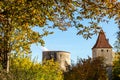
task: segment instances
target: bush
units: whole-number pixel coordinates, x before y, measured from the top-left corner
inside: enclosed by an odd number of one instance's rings
[[[53,60],[46,61],[44,64],[39,63],[35,61],[31,61],[30,57],[20,57],[22,56],[18,57],[11,58],[10,63],[10,69],[9,73],[7,73],[3,70],[1,70],[1,73],[0,80],[6,79],[4,80],[63,80],[63,76],[62,71],[58,68],[60,68],[58,63],[53,61]]]
[[[104,58],[97,58],[93,59],[90,58],[86,59],[79,59],[77,63],[78,64],[76,64],[72,66],[70,71],[65,73],[64,72],[64,76],[65,80],[107,80],[106,70],[104,66],[103,59]]]

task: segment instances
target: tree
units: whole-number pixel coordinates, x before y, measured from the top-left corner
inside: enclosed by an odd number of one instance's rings
[[[119,80],[120,78],[120,53],[116,53],[113,63],[113,80]]]
[[[61,5],[64,4],[64,1],[61,0],[56,2],[56,0],[21,0],[4,0],[0,1],[0,52],[1,62],[3,66],[4,70],[5,69],[7,68],[8,54],[11,53],[15,53],[19,54],[26,53],[30,53],[30,48],[31,44],[36,43],[41,43],[41,45],[44,45],[44,40],[43,42],[42,38],[50,33],[52,33],[46,30],[48,29],[43,29],[43,27],[46,28],[48,28],[44,26],[48,24],[46,23],[49,21],[54,22],[54,24],[58,26],[58,22],[56,20],[57,16],[59,19],[59,15],[62,14]],[[33,28],[36,27],[36,26],[42,29],[44,30],[42,31],[41,29],[41,33],[34,31]],[[68,2],[69,2],[69,0],[65,0]],[[67,12],[63,12],[66,14],[67,14]]]
[[[39,63],[34,59],[34,61],[31,61],[30,57],[28,56],[15,56],[14,58],[13,56],[10,60],[10,69],[9,73],[7,73],[3,70],[1,68],[0,72],[1,70],[0,78],[1,80],[5,79],[6,80],[63,80],[63,76],[62,71],[60,68],[58,63],[53,61],[54,60],[45,61],[47,62],[43,64]]]
[[[119,23],[117,35],[117,39],[115,43],[116,55],[115,53],[114,61],[113,64],[114,62],[113,66],[114,64],[113,69],[113,80],[119,80],[120,78],[120,21]]]
[[[79,59],[77,63],[78,64],[76,64],[73,66],[72,66],[70,71],[65,73],[64,72],[64,76],[65,80],[107,80],[106,69],[106,68],[104,67],[103,58],[97,58],[93,59],[89,58],[87,59]]]
[[[19,54],[24,53],[30,53],[30,45],[34,43],[39,43],[43,46],[44,42],[42,38],[50,33],[49,30],[49,29],[57,27],[61,30],[66,30],[69,26],[73,26],[77,28],[79,30],[78,34],[82,34],[84,38],[90,38],[92,35],[97,33],[100,28],[100,27],[97,26],[97,23],[105,21],[107,22],[108,21],[104,18],[106,17],[110,18],[109,19],[114,17],[115,20],[118,20],[120,18],[119,14],[120,10],[119,11],[120,5],[119,7],[120,3],[116,0],[88,0],[90,1],[86,0],[4,0],[0,1],[0,52],[1,50],[0,54],[3,67],[6,68],[8,58],[8,53],[15,53]],[[86,19],[90,21],[89,24],[91,25],[87,26],[84,26],[81,21],[87,20]],[[32,29],[36,27],[36,26],[44,30],[42,31],[41,29],[41,33],[37,32]],[[50,22],[54,24],[51,27],[49,23]]]
[[[115,46],[116,52],[120,52],[120,20],[119,23],[117,35],[117,39],[115,43]]]

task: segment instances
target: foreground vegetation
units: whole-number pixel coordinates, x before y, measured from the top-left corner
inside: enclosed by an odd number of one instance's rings
[[[115,59],[113,63],[113,80],[120,80],[120,53],[116,53]]]
[[[15,57],[10,59],[10,69],[9,73],[8,73],[1,68],[0,73],[0,80],[5,80],[3,79],[8,80],[63,80],[63,77],[61,69],[60,70],[59,65],[58,63],[53,61],[54,60],[47,61],[43,64],[39,63],[34,60],[35,61],[31,61],[30,57],[26,56],[17,56]]]
[[[70,71],[65,73],[64,74],[64,79],[67,80],[107,80],[108,79],[107,75],[106,68],[104,65],[103,59],[104,60],[103,58],[99,57],[100,58],[91,59],[93,58],[83,59],[79,59],[77,63],[78,64],[76,64],[72,66]]]
[[[1,67],[3,66],[0,67],[0,80],[107,80],[108,78],[107,72],[106,71],[106,67],[104,65],[104,59],[100,57],[98,58],[93,59],[89,57],[88,59],[78,59],[77,63],[72,64],[69,70],[70,71],[64,72],[62,71],[59,66],[59,63],[55,62],[52,60],[46,61],[42,63],[38,63],[36,59],[32,60],[31,60],[30,56],[25,56],[21,55],[23,56],[12,56],[10,59],[10,70],[9,72],[5,72],[7,71]],[[120,56],[118,53],[117,55],[114,62],[113,71],[113,76],[112,80],[119,80],[120,78]]]

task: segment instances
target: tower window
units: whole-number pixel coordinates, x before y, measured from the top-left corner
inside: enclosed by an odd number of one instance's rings
[[[100,51],[103,52],[103,49]]]
[[[109,51],[108,49],[107,52]]]
[[[60,59],[62,57],[61,53],[60,55]]]

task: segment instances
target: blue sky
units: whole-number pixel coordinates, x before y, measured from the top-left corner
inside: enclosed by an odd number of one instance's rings
[[[76,61],[78,57],[79,58],[87,58],[89,55],[91,58],[92,54],[92,50],[91,49],[94,45],[97,39],[98,35],[94,35],[92,38],[87,40],[82,37],[83,36],[76,35],[76,34],[78,31],[74,28],[70,28],[66,31],[61,31],[57,29],[52,30],[54,31],[54,34],[50,35],[49,35],[46,37],[44,37],[45,45],[45,47],[49,50],[56,50],[67,51],[71,53],[71,60]],[[114,23],[114,20],[111,20],[108,24],[106,23],[100,23],[99,26],[101,26],[103,29],[105,33],[107,38],[109,38],[109,43],[113,46],[114,43],[116,39],[117,24]],[[42,50],[40,45],[36,46],[38,45],[33,44],[31,47],[32,53],[32,57],[37,57],[40,62],[42,59]],[[83,23],[86,24],[86,22]]]

